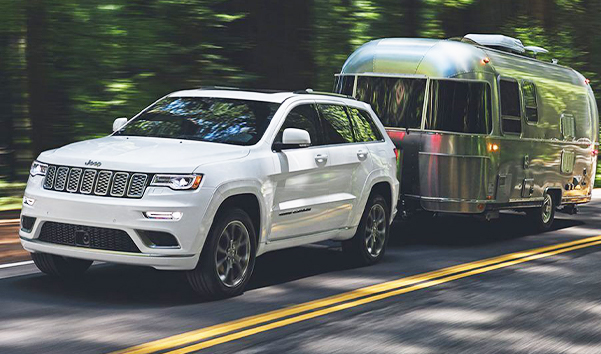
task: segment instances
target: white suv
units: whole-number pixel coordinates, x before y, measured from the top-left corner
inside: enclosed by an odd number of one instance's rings
[[[23,202],[20,237],[23,247],[30,252],[37,267],[45,273],[58,276],[71,276],[83,273],[94,260],[148,266],[164,270],[186,270],[191,287],[206,298],[219,298],[240,294],[252,274],[255,257],[269,251],[327,240],[343,241],[343,250],[363,264],[372,264],[383,257],[387,241],[389,226],[395,214],[399,190],[396,150],[370,105],[342,96],[304,92],[271,93],[230,89],[195,89],[173,93],[159,100],[130,120],[116,119],[111,136],[75,143],[43,153],[33,163]]]

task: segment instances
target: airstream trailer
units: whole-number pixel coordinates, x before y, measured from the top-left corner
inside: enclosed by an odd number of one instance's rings
[[[347,59],[340,73],[336,75],[335,91],[370,103],[386,127],[389,134],[402,152],[400,173],[402,202],[407,211],[424,210],[432,212],[479,214],[489,219],[497,217],[499,210],[518,209],[525,211],[541,229],[550,228],[557,207],[573,212],[576,205],[590,201],[594,181],[598,140],[598,112],[593,93],[585,77],[571,68],[534,59],[535,54],[546,51],[539,47],[524,47],[519,40],[499,35],[468,35],[460,39],[444,40],[395,38],[377,40],[364,44]]]

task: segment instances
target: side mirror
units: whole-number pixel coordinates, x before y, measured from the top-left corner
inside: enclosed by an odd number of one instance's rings
[[[113,123],[113,132],[115,132],[119,130],[127,123],[128,119],[123,117],[121,118],[117,118]]]
[[[286,128],[283,132],[282,139],[282,143],[278,142],[273,144],[273,149],[276,151],[280,151],[284,149],[288,149],[299,148],[307,147],[311,145],[311,140],[310,135],[308,131],[302,129],[292,128]]]

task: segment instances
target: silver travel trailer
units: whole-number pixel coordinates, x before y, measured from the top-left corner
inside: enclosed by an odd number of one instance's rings
[[[525,211],[542,230],[551,226],[556,208],[562,206],[566,211],[575,212],[577,204],[590,201],[595,175],[598,144],[598,112],[594,96],[587,79],[573,69],[553,63],[540,61],[525,54],[530,51],[535,55],[546,50],[539,47],[524,47],[519,40],[500,35],[468,35],[462,38],[447,40],[394,38],[376,40],[365,44],[353,53],[336,76],[335,91],[370,103],[386,127],[389,134],[402,153],[400,171],[402,202],[408,212],[421,209],[433,212],[480,214],[488,219],[498,217],[498,210],[517,209]]]

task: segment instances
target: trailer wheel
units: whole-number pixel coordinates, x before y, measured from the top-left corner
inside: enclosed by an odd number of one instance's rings
[[[541,207],[531,209],[526,212],[531,221],[537,230],[542,232],[550,229],[553,223],[555,214],[556,204],[551,194],[545,192],[543,199],[543,203]]]

